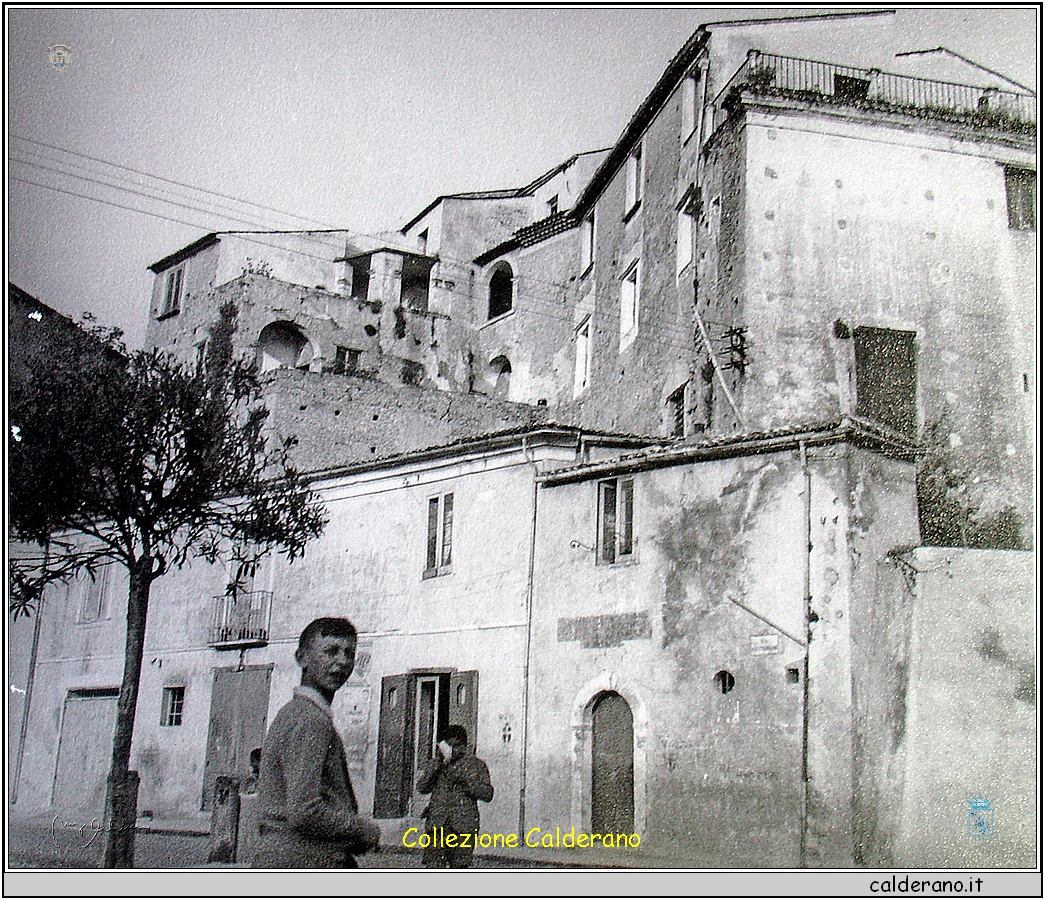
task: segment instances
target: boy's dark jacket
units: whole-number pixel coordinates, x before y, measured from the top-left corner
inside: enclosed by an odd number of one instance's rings
[[[465,754],[446,763],[439,757],[426,763],[417,785],[418,792],[431,794],[431,799],[427,812],[428,827],[443,826],[456,833],[469,833],[478,831],[479,825],[478,799],[489,803],[494,794],[487,765],[468,750]]]

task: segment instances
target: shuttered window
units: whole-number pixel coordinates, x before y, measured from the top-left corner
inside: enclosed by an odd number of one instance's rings
[[[597,562],[602,563],[610,563],[626,561],[632,557],[634,546],[633,532],[634,492],[633,479],[622,479],[603,480],[599,485],[599,532],[597,544]]]
[[[454,496],[452,492],[443,495],[430,498],[428,502],[427,527],[426,563],[423,577],[427,578],[447,573],[451,570],[454,508]]]

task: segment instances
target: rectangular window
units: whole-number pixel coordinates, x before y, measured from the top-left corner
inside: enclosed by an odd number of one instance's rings
[[[93,572],[88,572],[82,594],[79,622],[84,623],[94,622],[107,617],[107,610],[106,597],[112,564],[105,564]]]
[[[595,249],[595,214],[594,210],[582,219],[580,228],[581,246],[581,257],[580,266],[582,275],[590,269],[594,261]]]
[[[677,247],[676,276],[680,275],[693,260],[694,227],[694,218],[687,208],[681,208],[677,214]]]
[[[559,210],[559,200],[558,195],[555,195],[547,201],[548,216],[555,215]]]
[[[599,533],[597,537],[597,563],[625,562],[629,560],[633,553],[633,479],[620,478],[603,481],[598,484],[599,524]]]
[[[589,315],[577,328],[575,334],[575,349],[576,353],[575,368],[574,397],[579,396],[587,387],[589,383],[591,343],[591,319]]]
[[[205,366],[208,342],[206,339],[195,344],[195,358],[194,363],[196,373],[202,372]]]
[[[184,265],[172,269],[167,272],[163,305],[159,317],[163,318],[177,314],[180,310],[181,297],[184,274]]]
[[[642,201],[643,172],[642,145],[640,141],[629,155],[626,166],[625,207],[625,218],[629,217]]]
[[[699,102],[699,76],[695,74],[685,77],[682,87],[682,116],[681,139],[685,143],[695,131],[699,118],[697,111]]]
[[[451,572],[452,556],[453,514],[453,492],[439,496],[430,498],[428,504],[426,565],[423,577],[427,578]]]
[[[621,286],[620,343],[620,350],[623,351],[634,339],[638,332],[638,313],[640,266],[637,260],[626,272],[622,279]]]
[[[917,386],[915,332],[863,326],[857,326],[852,332],[855,361],[856,414],[876,421],[913,439],[917,433],[916,398]]]
[[[358,371],[361,352],[360,350],[337,346],[335,350],[335,358],[332,373],[342,375],[353,375]]]
[[[686,433],[686,406],[685,402],[687,385],[683,384],[667,398],[670,434],[674,437],[683,437]]]
[[[1035,213],[1036,171],[1005,166],[1005,177],[1009,228],[1016,230],[1036,230]]]
[[[160,725],[164,727],[173,727],[182,725],[185,691],[185,686],[172,686],[163,688],[162,704]]]

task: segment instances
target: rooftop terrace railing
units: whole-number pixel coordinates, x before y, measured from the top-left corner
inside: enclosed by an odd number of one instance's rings
[[[772,55],[753,50],[716,98],[715,107],[727,111],[738,90],[745,89],[757,94],[836,103],[886,111],[894,111],[1031,135],[1036,133],[1036,99],[1033,95],[918,78],[830,63]]]

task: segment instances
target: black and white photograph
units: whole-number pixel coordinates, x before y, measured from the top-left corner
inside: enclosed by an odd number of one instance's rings
[[[635,894],[1040,896],[1040,275],[1037,180],[1041,5],[838,6],[112,6],[5,4],[7,636],[5,893],[270,896],[378,893],[406,895]]]

